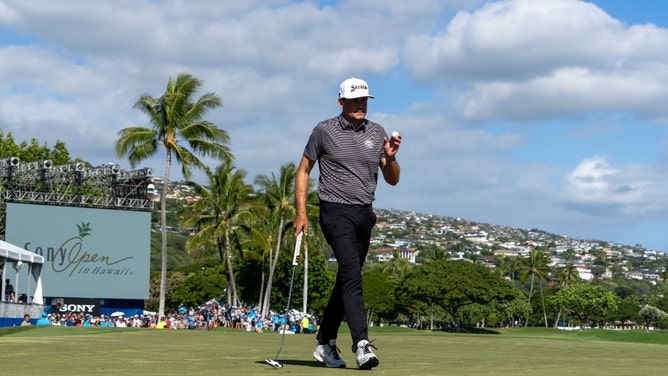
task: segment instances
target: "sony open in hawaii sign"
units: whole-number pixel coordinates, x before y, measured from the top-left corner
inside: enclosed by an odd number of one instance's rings
[[[6,240],[44,257],[45,261],[42,270],[43,297],[65,297],[127,299],[148,299],[150,263],[150,212],[123,210],[84,208],[63,206],[7,203],[6,226]]]

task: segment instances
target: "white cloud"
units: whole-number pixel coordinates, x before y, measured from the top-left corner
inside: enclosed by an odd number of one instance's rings
[[[417,36],[409,41],[404,52],[406,64],[422,80],[437,80],[446,84],[461,84],[468,89],[463,92],[459,100],[462,116],[467,119],[480,120],[510,119],[521,120],[579,115],[591,111],[636,111],[645,117],[666,117],[666,106],[656,106],[668,100],[668,32],[651,24],[628,26],[612,18],[593,4],[574,0],[516,0],[490,3],[473,12],[462,11],[439,34]]]
[[[583,160],[565,178],[562,198],[567,205],[571,205],[583,211],[592,213],[605,212],[611,215],[621,214],[633,218],[641,218],[663,215],[668,212],[668,205],[666,200],[668,196],[665,192],[665,188],[668,183],[665,178],[657,177],[657,171],[655,167],[641,164],[636,164],[620,168],[611,166],[605,157],[597,155]]]
[[[566,68],[555,70],[552,74],[521,82],[483,82],[476,84],[458,99],[462,116],[468,119],[479,120],[497,119],[501,118],[525,120],[532,119],[543,119],[557,117],[571,117],[597,111],[624,112],[632,112],[645,117],[668,116],[668,108],[659,105],[668,101],[668,78],[662,79],[668,71],[668,65],[657,67],[650,72],[644,71],[628,71],[623,74],[608,72],[594,72],[585,68]]]

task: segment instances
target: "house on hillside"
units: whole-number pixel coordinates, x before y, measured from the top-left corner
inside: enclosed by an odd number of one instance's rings
[[[492,270],[494,270],[496,268],[495,261],[495,256],[483,256],[477,261],[481,264],[487,267]]]
[[[452,229],[451,225],[447,224],[449,225],[447,225],[440,227],[434,229],[433,232],[434,235],[446,235],[448,231],[451,231]]]
[[[413,248],[405,247],[401,247],[399,248],[382,248],[377,250],[377,262],[386,262],[390,261],[394,258],[393,254],[395,250],[399,250],[399,258],[407,259],[410,263],[415,264],[417,255],[419,254],[419,251]]]
[[[497,256],[525,256],[529,254],[530,253],[530,249],[523,247],[517,246],[513,246],[515,247],[507,248],[501,248],[494,250],[494,255]]]
[[[582,280],[589,281],[593,278],[592,270],[589,266],[578,264],[573,264],[574,268],[578,271],[579,276]]]
[[[393,224],[389,224],[389,229],[394,230],[406,230],[407,226],[406,227],[406,223],[391,223]]]

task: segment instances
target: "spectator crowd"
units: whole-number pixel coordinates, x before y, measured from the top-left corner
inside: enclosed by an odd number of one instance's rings
[[[196,307],[189,307],[181,306],[159,319],[156,313],[146,312],[142,314],[126,315],[119,311],[110,315],[94,315],[82,312],[57,312],[46,314],[45,318],[54,326],[97,327],[119,327],[200,330],[209,330],[216,327],[228,327],[249,332],[278,331],[284,330],[288,333],[314,333],[317,329],[317,322],[314,316],[300,312],[296,310],[291,310],[286,314],[270,311],[268,315],[263,316],[258,313],[258,309],[252,306],[238,307],[220,304],[213,300]]]

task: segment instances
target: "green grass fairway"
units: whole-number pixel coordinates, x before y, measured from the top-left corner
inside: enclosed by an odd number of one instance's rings
[[[387,375],[598,375],[666,375],[668,371],[668,333],[635,331],[615,332],[594,329],[582,332],[570,332],[536,328],[489,331],[485,334],[458,334],[422,331],[402,328],[371,328],[370,335],[378,349],[380,366],[370,371],[356,371],[349,333],[342,328],[338,343],[349,369],[327,369],[311,357],[316,342],[313,334],[286,335],[284,347],[279,359],[285,366],[281,369],[274,369],[263,361],[274,357],[280,343],[280,335],[274,332],[250,333],[228,329],[219,329],[211,331],[107,328],[33,327],[0,329],[0,368],[3,375],[121,375],[348,375],[359,372]]]

